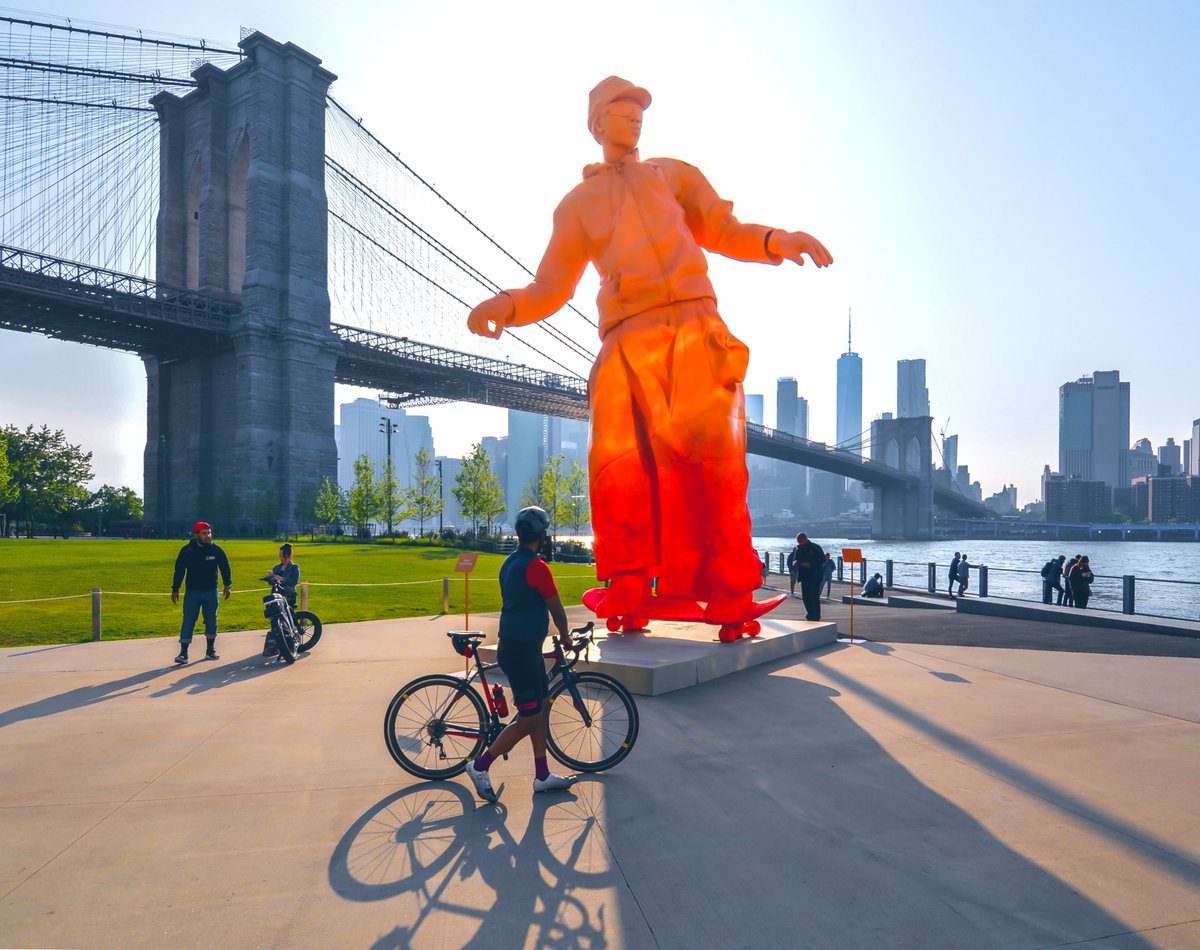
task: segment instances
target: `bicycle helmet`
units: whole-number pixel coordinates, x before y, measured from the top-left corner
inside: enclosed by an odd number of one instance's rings
[[[532,506],[521,509],[518,513],[515,520],[515,530],[520,541],[524,543],[539,539],[547,530],[549,526],[549,518],[545,510],[537,506]]]

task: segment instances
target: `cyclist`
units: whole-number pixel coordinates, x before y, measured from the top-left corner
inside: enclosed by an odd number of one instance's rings
[[[548,681],[543,655],[543,645],[552,617],[562,643],[569,643],[567,618],[551,572],[538,553],[546,538],[549,521],[547,513],[540,507],[532,506],[521,509],[514,524],[520,546],[502,564],[499,575],[502,602],[497,660],[509,681],[518,716],[503,730],[492,745],[473,762],[467,762],[466,771],[480,797],[490,803],[497,800],[488,771],[495,759],[507,753],[523,738],[528,736],[533,747],[535,770],[534,793],[568,788],[578,777],[551,774],[547,762]]]
[[[280,584],[284,595],[293,610],[296,608],[297,600],[296,592],[300,577],[300,569],[293,559],[293,546],[289,543],[285,543],[279,547],[279,563],[271,569],[268,576]],[[269,630],[265,638],[262,656],[269,658],[279,656],[279,648]]]

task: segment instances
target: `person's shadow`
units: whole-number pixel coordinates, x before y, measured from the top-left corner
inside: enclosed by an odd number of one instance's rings
[[[461,782],[415,784],[382,800],[352,824],[329,859],[329,884],[347,900],[372,901],[407,895],[398,925],[377,939],[376,948],[407,947],[433,914],[453,914],[479,923],[467,947],[521,946],[593,947],[625,942],[683,946],[698,933],[711,946],[880,946],[970,947],[1067,945],[1119,934],[1126,949],[1150,946],[1128,923],[990,832],[970,812],[983,796],[994,819],[994,795],[1025,795],[1046,809],[1086,821],[1086,833],[1111,848],[1094,873],[1118,873],[1130,854],[1191,891],[1200,886],[1200,868],[1116,815],[1108,814],[850,675],[830,659],[837,646],[656,698],[638,698],[642,722],[637,746],[615,770],[577,784],[574,795],[536,800],[528,829],[509,829],[503,808],[477,807]],[[932,772],[952,787],[956,773],[972,776],[954,801],[939,794],[890,753],[835,702],[844,693],[861,697],[920,737],[897,737],[918,767],[933,755]],[[961,690],[970,687],[963,677],[930,671],[930,689]],[[827,677],[835,689],[787,674],[802,665]]]
[[[124,697],[148,687],[151,682],[174,671],[173,667],[145,671],[103,683],[79,687],[0,712],[0,729],[18,722],[49,716],[93,705],[109,700]]]

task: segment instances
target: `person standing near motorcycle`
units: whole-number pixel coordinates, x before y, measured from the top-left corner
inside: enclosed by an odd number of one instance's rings
[[[542,650],[552,617],[562,641],[570,640],[567,618],[551,572],[537,554],[547,535],[549,517],[541,507],[531,506],[518,511],[515,527],[520,547],[503,562],[499,577],[502,600],[497,661],[509,681],[518,715],[503,730],[492,745],[474,761],[467,763],[466,772],[481,799],[494,803],[497,799],[488,770],[496,758],[506,754],[525,736],[529,736],[533,748],[535,768],[534,793],[568,788],[577,777],[550,774],[547,759],[548,680]]]
[[[268,576],[281,586],[283,594],[294,611],[297,605],[296,591],[300,581],[300,569],[293,559],[293,546],[289,543],[285,543],[279,547],[279,563],[271,569]],[[264,657],[278,656],[278,647],[268,630],[265,640],[263,652]]]
[[[180,654],[174,659],[177,664],[187,664],[190,644],[198,617],[202,614],[207,642],[206,659],[216,660],[220,657],[215,651],[218,606],[217,581],[218,571],[224,583],[223,595],[226,600],[231,596],[231,569],[225,552],[212,541],[212,529],[210,523],[199,521],[193,525],[193,539],[180,550],[175,562],[171,591],[172,604],[178,604],[180,587],[186,579],[180,634]]]

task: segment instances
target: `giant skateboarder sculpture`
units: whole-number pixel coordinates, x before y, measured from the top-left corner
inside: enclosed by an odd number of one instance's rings
[[[602,278],[598,302],[601,347],[588,383],[591,432],[589,455],[590,489],[597,574],[609,587],[591,591],[585,601],[613,629],[629,629],[651,619],[699,619],[721,626],[722,641],[758,632],[757,617],[779,604],[785,595],[758,603],[752,598],[761,581],[761,565],[752,547],[748,508],[743,382],[750,352],[722,322],[708,275],[704,249],[741,261],[803,264],[805,254],[820,268],[833,263],[827,248],[809,234],[740,223],[698,169],[674,158],[640,159],[637,150],[643,113],[652,100],[646,90],[616,76],[604,80],[589,94],[588,127],[603,149],[603,162],[585,167],[582,181],[556,207],[550,240],[532,284],[500,293],[478,305],[467,318],[470,331],[497,339],[506,328],[528,325],[552,315],[569,301],[589,261]]]

